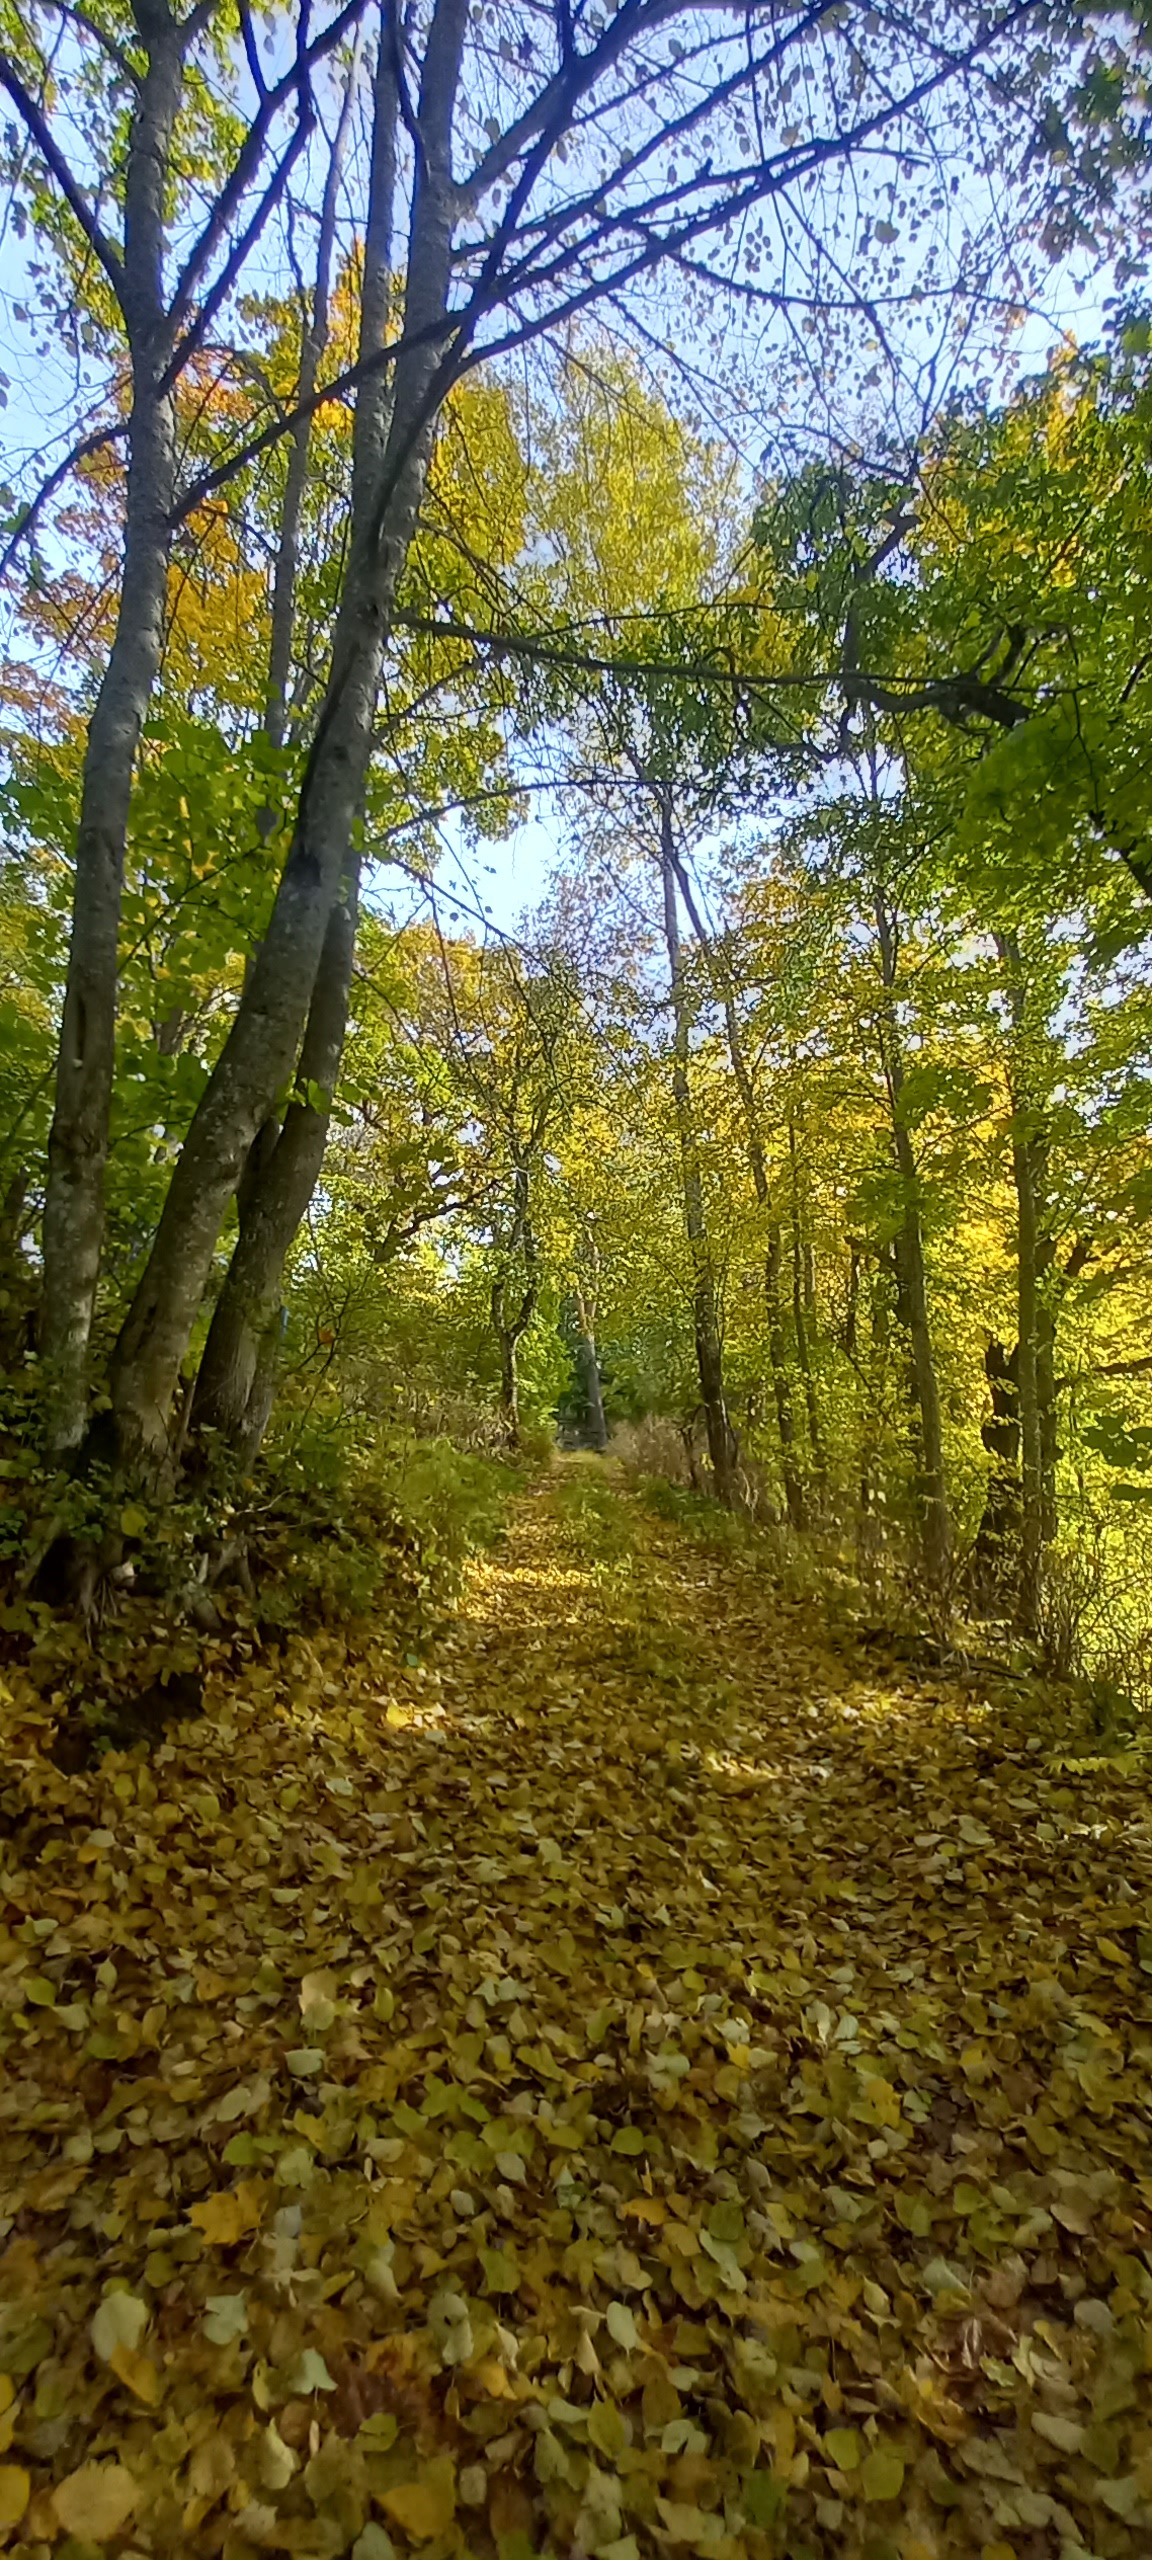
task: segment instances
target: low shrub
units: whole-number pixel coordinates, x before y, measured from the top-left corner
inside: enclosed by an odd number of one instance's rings
[[[302,1634],[339,1630],[352,1647],[370,1639],[410,1658],[434,1639],[451,1607],[468,1553],[498,1540],[522,1467],[406,1433],[360,1447],[345,1433],[323,1428],[273,1439],[250,1477],[210,1460],[165,1500],[124,1494],[102,1470],[72,1479],[45,1470],[20,1435],[0,1443],[0,1663],[19,1670],[60,1715],[66,1750],[80,1766],[86,1744],[156,1739],[166,1722],[196,1711],[206,1676]]]

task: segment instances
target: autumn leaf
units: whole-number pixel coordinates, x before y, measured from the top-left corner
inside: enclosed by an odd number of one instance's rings
[[[450,2457],[443,2457],[425,2466],[417,2480],[384,2491],[380,2500],[386,2512],[415,2541],[429,2541],[445,2533],[453,2521],[456,2505],[455,2467]]]
[[[870,2502],[883,2502],[893,2500],[899,2496],[904,2481],[905,2465],[902,2457],[895,2449],[885,2446],[876,2446],[866,2455],[860,2470],[860,2483],[864,2498]]]
[[[203,2324],[205,2336],[214,2344],[224,2346],[243,2336],[248,2328],[248,2307],[244,2295],[223,2294],[208,2296]]]
[[[623,1669],[583,1705],[559,1643],[521,1652],[527,1592],[515,1543],[477,1567],[489,1616],[452,1632],[453,1696],[489,1696],[494,1651],[520,1724],[472,1724],[456,1758],[417,1721],[386,1730],[375,1699],[356,1733],[373,1781],[333,1799],[316,1758],[315,1699],[327,1748],[340,1717],[319,1650],[296,1730],[286,1706],[271,1746],[263,1688],[229,1742],[203,1728],[172,1760],[100,1768],[86,1822],[113,1877],[112,1840],[168,1968],[118,1942],[95,1985],[117,2037],[149,2021],[140,2066],[103,2062],[102,2102],[69,2096],[73,2048],[49,2007],[20,2013],[59,2044],[53,2109],[23,2137],[12,2140],[24,2203],[4,2247],[0,2451],[30,2484],[20,2530],[98,2543],[75,2482],[97,2472],[95,2523],[114,2546],[151,2528],[159,2439],[190,2560],[227,2519],[239,2553],[291,2535],[436,2547],[459,2529],[530,2553],[571,2544],[642,2560],[649,2541],[727,2560],[723,2537],[866,2546],[958,2529],[979,2493],[981,2543],[1020,2540],[1006,2517],[1057,2499],[1091,2550],[1105,2518],[1117,2560],[1138,2560],[1146,2528],[1136,2440],[1145,2204],[1128,2149],[1142,2121],[1143,2068],[1116,1969],[1093,1974],[1092,2007],[1072,2022],[1038,1941],[1011,1938],[1011,1902],[973,1903],[959,1995],[954,1948],[915,1893],[882,1902],[891,1939],[876,1953],[858,1919],[867,1878],[890,1877],[894,1826],[881,1776],[910,1746],[890,1703],[821,1733],[822,1779],[811,1782],[807,1718],[794,1788],[804,1833],[781,1828],[771,1789],[728,1790],[725,1755],[738,1739],[752,1767],[793,1746],[797,1633],[787,1634],[788,1697],[765,1691],[761,1655],[779,1603],[708,1560],[708,1678],[723,1647],[732,1683],[716,1712]],[[191,1933],[164,1939],[166,1897],[185,1834],[168,1812],[211,1791],[219,1807],[205,1855],[224,1858],[231,1768],[250,1771],[229,1835],[238,1874],[249,1872],[251,1802],[281,1822],[286,1765],[323,1843],[311,1882],[257,1889],[249,1939],[232,1913],[226,1946],[200,1884],[204,1953],[228,1990],[197,2001]],[[646,1767],[696,1770],[707,1867],[665,1839],[665,1777],[620,1786],[618,1753],[636,1726]],[[669,1614],[658,1659],[697,1641],[702,1552],[660,1526],[652,1556]],[[916,1733],[925,1787],[965,1811],[971,1749],[936,1692]],[[382,1847],[419,1894],[450,1889],[470,1925],[388,1917],[372,1897]],[[583,1549],[549,1490],[516,1529],[545,1573]],[[587,1638],[636,1659],[628,1582],[589,1587]],[[1093,1840],[1081,1880],[1086,1948],[1132,1849]],[[76,2414],[65,2461],[27,2451],[63,2370]],[[1033,1815],[1004,1809],[998,1781],[980,1796],[982,1827],[1028,1851]],[[970,2042],[994,2051],[998,2002],[1020,2050],[997,2077],[973,2078]],[[859,1701],[856,1670],[821,1651],[822,1695]],[[557,1904],[556,1863],[527,1846],[531,1821],[581,1873]],[[462,1769],[487,1808],[485,1843],[456,1818]],[[335,1899],[360,1878],[365,1934],[335,1926]],[[78,2212],[66,2259],[24,2242]],[[292,2041],[305,2001],[336,2012],[306,2049]],[[484,1858],[497,1840],[503,1869],[498,1940]],[[637,1858],[647,1879],[639,1937],[625,1927]],[[721,1778],[714,1790],[691,1753],[708,1733]],[[323,2051],[323,2071],[292,2074],[282,2056]],[[114,2231],[98,2257],[86,2247],[93,2212]],[[49,1913],[55,1966],[73,1922]],[[1054,1890],[1045,1850],[1036,1902]]]
[[[53,2503],[59,2527],[83,2540],[102,2544],[115,2538],[133,2513],[139,2501],[138,2487],[130,2472],[117,2462],[92,2462],[71,2473],[53,2492]]]
[[[19,2524],[26,2510],[31,2492],[31,2482],[29,2473],[17,2464],[0,2464],[0,2529],[9,2529]]]
[[[148,2322],[149,2315],[146,2303],[126,2290],[117,2290],[105,2295],[92,2321],[92,2340],[97,2354],[104,2362],[113,2362],[117,2352],[124,2350],[131,2352],[138,2348]]]
[[[263,2208],[263,2189],[252,2182],[241,2182],[236,2187],[219,2191],[191,2206],[188,2219],[202,2231],[211,2245],[225,2247],[234,2245],[247,2234],[259,2227]]]
[[[148,2407],[156,2407],[162,2395],[162,2379],[152,2358],[125,2345],[117,2345],[108,2360],[110,2368],[139,2401]]]

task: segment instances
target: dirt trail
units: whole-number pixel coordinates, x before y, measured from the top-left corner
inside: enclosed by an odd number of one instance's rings
[[[575,1462],[518,1502],[506,1546],[473,1565],[453,1631],[425,1670],[301,1646],[287,1672],[257,1665],[158,1752],[66,1778],[45,1759],[25,1701],[5,1710],[12,1828],[0,1864],[0,2545],[24,2553],[285,2553],[637,2560],[650,2553],[868,2560],[1118,2560],[1152,2545],[1151,1833],[1138,1774],[1063,1769],[969,1688],[875,1676],[826,1642],[815,1603],[781,1596],[755,1557],[709,1550]]]

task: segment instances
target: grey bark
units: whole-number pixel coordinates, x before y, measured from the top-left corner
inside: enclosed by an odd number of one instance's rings
[[[438,344],[452,281],[455,202],[451,168],[451,134],[468,0],[438,0],[428,38],[417,114],[420,138],[409,241],[405,325],[407,351],[394,368],[394,391],[380,471],[353,542],[338,616],[328,688],[302,787],[294,835],[266,934],[223,1050],[197,1109],[171,1183],[151,1253],[115,1352],[110,1385],[120,1452],[164,1459],[172,1398],[224,1219],[253,1138],[293,1076],[333,905],[346,867],[370,756],[382,659],[391,603],[417,520],[432,445]]]
[[[896,922],[880,889],[875,890],[874,905],[882,980],[881,1055],[890,1106],[893,1146],[903,1194],[903,1221],[897,1245],[901,1306],[909,1337],[914,1394],[919,1418],[920,1464],[919,1502],[925,1567],[933,1581],[941,1585],[946,1578],[952,1552],[952,1530],[945,1471],[939,1393],[930,1321],[926,1266],[919,1202],[919,1177],[912,1141],[900,1108],[905,1072],[894,998],[897,970]]]
[[[328,1133],[329,1109],[314,1097],[333,1093],[343,1048],[356,935],[357,870],[350,861],[342,893],[330,916],[299,1063],[296,1094],[239,1201],[239,1235],[205,1343],[192,1403],[191,1432],[216,1431],[250,1464],[270,1414],[277,1353],[282,1332],[281,1287],[285,1261],[319,1178]]]
[[[217,1432],[247,1467],[254,1459],[271,1413],[283,1325],[280,1299],[285,1262],[320,1175],[346,1031],[355,944],[359,865],[350,847],[341,891],[328,922],[309,1008],[293,1095],[281,1129],[273,1118],[258,1135],[237,1195],[238,1237],[201,1357],[191,1408],[190,1433]],[[358,353],[363,359],[383,344],[388,307],[393,220],[397,103],[392,66],[385,56],[376,69],[372,164]],[[266,727],[275,744],[283,739],[291,658],[299,529],[310,445],[310,421],[303,422],[293,443],[276,577]],[[302,353],[301,385],[310,366],[309,393],[325,344],[338,186],[353,98],[358,52],[353,57],[330,161],[321,218],[312,324]],[[389,399],[384,375],[368,379],[358,400],[353,439],[353,544],[372,505]]]
[[[678,911],[674,828],[670,789],[663,785],[658,788],[664,932],[669,967],[674,1036],[672,1074],[674,1103],[680,1153],[683,1212],[692,1270],[695,1350],[715,1496],[730,1509],[736,1500],[736,1443],[726,1404],[721,1333],[714,1271],[708,1241],[698,1144],[693,1117],[689,1068],[690,1048],[689,1008],[683,974]]]
[[[165,207],[173,132],[182,92],[186,33],[163,9],[139,20],[148,58],[130,131],[125,182],[124,245],[118,292],[127,335],[132,377],[122,573],[114,637],[90,721],[83,763],[70,938],[42,1232],[43,1274],[40,1344],[46,1382],[49,1439],[58,1456],[73,1452],[83,1439],[87,1416],[87,1359],[103,1242],[105,1180],[115,1053],[118,945],[130,800],[137,751],[161,656],[175,466],[173,400],[164,380],[172,349],[164,289]]]

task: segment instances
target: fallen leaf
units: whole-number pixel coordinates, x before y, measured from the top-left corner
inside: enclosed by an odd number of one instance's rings
[[[860,2480],[863,2497],[870,2502],[885,2502],[899,2497],[905,2475],[905,2465],[902,2456],[892,2448],[876,2445],[866,2456],[860,2470]]]
[[[150,2357],[125,2345],[115,2348],[108,2360],[110,2368],[121,2382],[147,2407],[157,2406],[162,2394],[162,2383],[159,2371]]]
[[[204,2335],[214,2344],[225,2347],[247,2332],[249,2315],[246,2298],[241,2294],[218,2294],[207,2297],[203,2322]]]
[[[18,2465],[0,2464],[0,2529],[9,2529],[19,2524],[27,2508],[31,2492],[31,2481],[29,2473]]]
[[[258,2228],[262,2217],[264,2190],[253,2182],[241,2182],[237,2186],[219,2191],[191,2206],[188,2218],[214,2246],[233,2246],[249,2232]]]
[[[300,1985],[299,2005],[304,2024],[316,2032],[323,2033],[332,2025],[337,2014],[337,1977],[333,1969],[320,1969],[304,1975]],[[295,2057],[288,2055],[291,2068]]]
[[[426,2465],[417,2480],[383,2491],[380,2502],[388,2513],[415,2542],[431,2540],[445,2533],[453,2522],[456,2506],[455,2471],[451,2457],[444,2456]]]
[[[104,2296],[92,2320],[91,2332],[94,2349],[103,2362],[111,2363],[119,2349],[136,2350],[148,2324],[149,2312],[145,2302],[127,2291],[115,2291]]]
[[[1036,2433],[1063,2452],[1073,2454],[1079,2451],[1085,2430],[1079,2422],[1061,2414],[1034,2408],[1031,2413],[1031,2426]]]
[[[59,2527],[83,2541],[102,2544],[116,2537],[139,2504],[139,2490],[131,2472],[116,2462],[93,2462],[80,2467],[53,2490],[52,2501]]]

